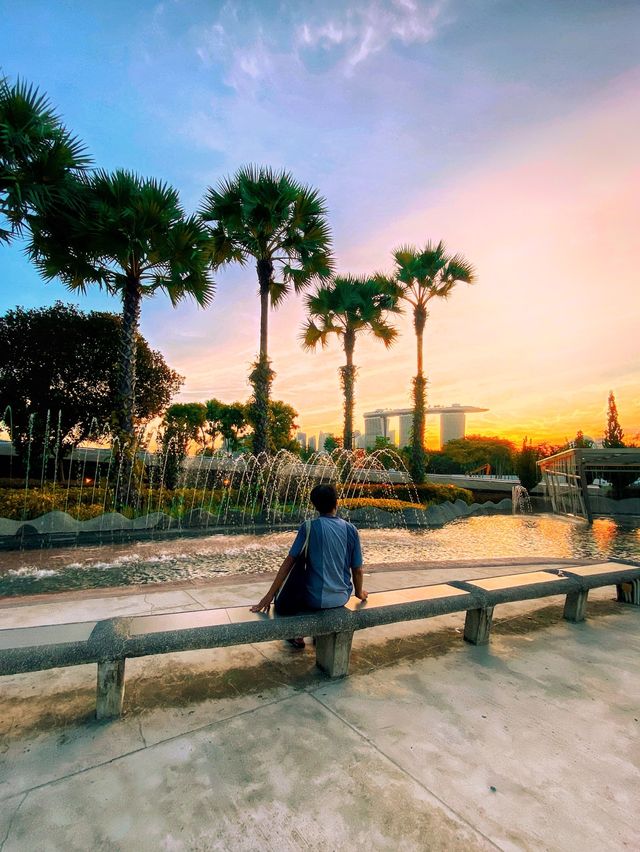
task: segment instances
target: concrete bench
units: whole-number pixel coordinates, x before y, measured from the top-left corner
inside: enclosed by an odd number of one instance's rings
[[[126,658],[278,640],[299,635],[316,636],[316,664],[331,677],[347,676],[353,633],[357,630],[392,623],[421,619],[457,612],[466,612],[464,639],[475,645],[488,643],[494,609],[499,604],[560,595],[565,596],[564,618],[576,623],[584,619],[589,589],[616,585],[618,601],[640,606],[640,565],[619,561],[566,569],[551,569],[465,581],[455,581],[370,594],[366,603],[352,598],[345,607],[285,617],[251,613],[246,606],[155,615],[114,618],[98,621],[0,630],[0,676],[74,665],[96,663],[97,669],[97,719],[115,718],[122,713]]]

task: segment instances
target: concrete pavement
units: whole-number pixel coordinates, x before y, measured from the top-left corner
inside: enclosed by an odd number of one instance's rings
[[[280,643],[177,654],[128,662],[124,720],[109,725],[93,722],[95,665],[2,678],[0,682],[0,850],[383,849],[637,849],[636,811],[640,793],[640,611],[614,602],[612,589],[590,595],[587,622],[575,625],[562,622],[560,600],[528,602],[498,607],[490,646],[473,648],[461,642],[462,614],[355,633],[351,678],[332,683],[314,669],[312,648],[298,654]],[[3,602],[0,618],[6,627],[101,616],[251,603],[265,584],[242,582],[90,598],[86,594],[36,602]],[[376,572],[366,583],[373,590],[451,579],[450,569]],[[513,566],[478,565],[463,570],[464,577],[513,572]]]

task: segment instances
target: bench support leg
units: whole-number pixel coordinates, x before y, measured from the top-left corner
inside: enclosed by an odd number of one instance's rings
[[[316,664],[332,678],[345,677],[348,673],[353,632],[338,632],[316,637]]]
[[[637,606],[640,606],[640,579],[636,579],[616,586],[617,592],[617,601],[627,603]]]
[[[567,593],[564,607],[563,618],[571,622],[577,623],[585,620],[586,612],[586,607],[588,595],[588,590]]]
[[[475,645],[483,645],[489,642],[493,613],[493,606],[484,608],[467,611],[466,615],[464,631],[464,640]]]
[[[124,695],[125,659],[114,660],[99,662],[97,676],[97,694],[96,717],[99,721],[121,717]]]

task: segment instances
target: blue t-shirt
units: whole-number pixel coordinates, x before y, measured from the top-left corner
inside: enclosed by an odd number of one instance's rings
[[[337,516],[323,515],[311,522],[308,552],[307,587],[307,605],[312,608],[319,609],[343,606],[349,599],[353,590],[351,573],[351,569],[361,567],[363,560],[358,531],[352,524]],[[306,524],[302,523],[289,553],[293,558],[297,557],[303,549],[306,537]]]

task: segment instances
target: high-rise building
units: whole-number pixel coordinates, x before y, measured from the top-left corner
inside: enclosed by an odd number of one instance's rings
[[[313,435],[309,437],[307,446],[309,451],[314,452],[317,450],[317,440],[315,435]]]
[[[453,411],[450,409],[461,408],[459,404],[453,404],[449,410],[441,414],[440,421],[440,443],[442,448],[448,441],[465,437],[465,428],[466,422],[465,411]]]
[[[380,436],[385,437],[385,422],[383,418],[374,414],[370,416],[365,415],[365,447],[374,447],[376,440],[376,438]]]
[[[411,413],[399,414],[399,447],[402,448],[411,445],[411,440],[413,421],[413,414]]]
[[[298,442],[304,451],[307,447],[307,438],[306,433],[298,432],[295,437]]]

